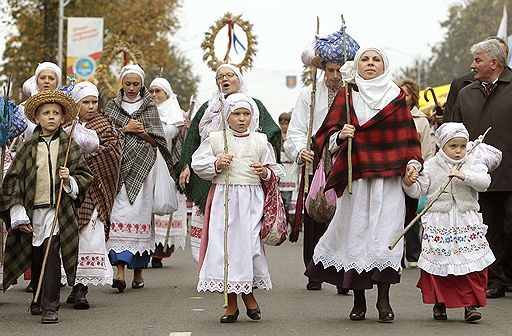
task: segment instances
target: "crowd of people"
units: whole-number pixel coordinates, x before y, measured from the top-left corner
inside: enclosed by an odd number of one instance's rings
[[[512,191],[510,172],[512,143],[507,134],[512,73],[506,62],[509,48],[494,36],[472,46],[472,74],[452,85],[444,116],[424,114],[419,108],[419,87],[411,78],[393,81],[386,52],[377,45],[361,47],[352,39],[343,47],[340,30],[322,40],[309,65],[323,71],[325,79],[303,89],[292,111],[280,114],[277,124],[260,100],[250,96],[246,80],[236,65],[222,64],[215,72],[216,93],[191,116],[182,110],[170,83],[164,78],[153,78],[147,88],[144,70],[138,64],[126,64],[121,70],[118,94],[101,107],[99,89],[87,80],[62,88],[61,68],[50,62],[42,62],[22,89],[29,98],[17,106],[18,117],[26,118],[26,128],[11,136],[8,154],[14,159],[5,173],[0,196],[0,215],[8,230],[4,249],[3,290],[16,283],[23,272],[32,279],[28,289],[34,293],[29,313],[41,316],[42,323],[58,323],[61,282],[73,287],[66,301],[76,309],[90,308],[86,295],[90,285],[110,285],[122,294],[127,286],[126,268],[133,270],[131,289],[144,289],[143,271],[150,264],[155,269],[178,248],[184,248],[188,235],[194,260],[199,264],[197,291],[225,292],[226,308],[219,322],[232,323],[239,319],[238,294],[250,319],[260,320],[263,314],[254,294],[255,289],[273,289],[262,239],[262,226],[289,225],[290,240],[295,241],[302,230],[304,271],[308,291],[321,290],[324,283],[333,284],[341,296],[353,291],[353,307],[348,315],[350,320],[365,320],[367,309],[365,292],[376,285],[379,322],[393,322],[395,317],[390,298],[390,285],[399,283],[404,266],[421,268],[418,283],[424,304],[433,305],[433,319],[447,320],[447,308],[464,308],[464,321],[472,322],[483,318],[477,308],[485,306],[487,298],[502,298],[511,286],[512,247],[511,243]],[[316,174],[325,174],[321,192],[333,192],[335,210],[326,224],[305,203],[307,193],[315,188]],[[405,242],[390,250],[389,244],[424,207],[421,223],[405,233]],[[189,224],[187,199],[193,203]],[[485,139],[478,137],[492,127]],[[280,216],[283,203],[285,216]]]

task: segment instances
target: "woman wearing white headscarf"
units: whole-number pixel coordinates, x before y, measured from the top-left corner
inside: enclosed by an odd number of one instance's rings
[[[178,209],[173,213],[164,216],[154,215],[155,235],[155,240],[156,248],[152,255],[151,264],[153,268],[162,268],[162,259],[170,257],[174,250],[180,247],[184,250],[187,231],[187,220],[186,198],[177,192],[174,185],[174,180],[169,176],[173,189],[168,191],[174,193],[178,201]],[[183,112],[169,82],[164,78],[155,78],[151,83],[149,87],[149,92],[154,102],[156,103],[166,138],[169,151],[173,152],[173,148],[175,144],[174,139],[180,135],[181,128],[184,124]],[[157,159],[155,168],[157,176],[160,170],[167,171],[167,167],[160,153],[157,151]],[[167,234],[167,229],[170,224],[170,232],[166,252],[164,252],[164,245]],[[168,218],[171,214],[172,218]]]
[[[365,320],[366,307],[365,289],[371,289],[375,283],[378,288],[377,308],[379,312],[379,322],[389,322],[394,320],[394,314],[389,302],[389,285],[400,281],[402,246],[390,251],[387,246],[403,228],[405,212],[405,199],[401,184],[401,176],[414,170],[420,171],[422,161],[419,141],[412,117],[405,103],[405,95],[392,80],[387,56],[380,47],[359,48],[353,62],[347,62],[342,68],[342,77],[349,82],[351,125],[346,122],[345,89],[341,89],[315,138],[315,146],[320,152],[326,145],[336,160],[327,180],[325,190],[334,189],[337,195],[336,212],[327,230],[315,248],[313,259],[306,271],[307,276],[354,290],[354,306],[349,316],[351,320]],[[348,182],[347,138],[352,138],[352,195],[346,189]]]
[[[154,249],[154,238],[152,220],[153,192],[155,184],[154,167],[157,155],[157,148],[162,155],[170,173],[172,169],[171,156],[167,144],[157,108],[144,84],[144,72],[139,65],[127,65],[121,69],[121,79],[122,85],[117,97],[109,101],[105,109],[105,114],[110,117],[115,128],[121,135],[123,142],[118,192],[112,209],[110,233],[107,245],[111,263],[117,267],[117,274],[113,282],[112,286],[123,292],[126,286],[125,275],[125,267],[135,270],[131,288],[137,289],[145,287],[141,270],[147,267],[150,257],[150,251]]]
[[[194,116],[186,137],[176,171],[180,172],[179,179],[179,185],[186,195],[193,200],[194,204],[191,221],[191,245],[193,257],[197,262],[199,255],[199,249],[202,233],[202,228],[207,195],[211,185],[210,181],[203,180],[190,170],[191,159],[194,152],[200,145],[203,140],[207,138],[210,132],[221,130],[223,126],[220,116],[226,97],[234,93],[244,93],[249,95],[245,80],[238,68],[230,64],[222,64],[216,71],[215,78],[217,89],[208,102],[203,104]],[[251,98],[252,103],[258,107],[254,112],[259,114],[258,119],[254,119],[251,129],[258,129],[267,135],[267,139],[275,149],[278,162],[280,161],[281,135],[280,129],[262,103],[257,99]]]

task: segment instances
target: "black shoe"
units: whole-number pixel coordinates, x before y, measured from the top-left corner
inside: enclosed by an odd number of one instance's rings
[[[77,289],[77,286],[74,286],[72,289],[72,290],[68,296],[66,300],[66,303],[71,304],[73,304]]]
[[[465,307],[464,312],[464,318],[466,322],[473,322],[481,319],[482,318],[482,314],[481,313],[477,311],[476,307],[472,306],[468,307]]]
[[[33,293],[34,291],[33,287],[33,283],[31,282],[26,286],[25,291],[25,292],[29,293]]]
[[[447,316],[446,307],[444,303],[436,303],[433,307],[433,319],[436,320],[447,320]]]
[[[74,309],[83,310],[91,308],[86,298],[86,294],[88,293],[88,287],[81,284],[79,284],[75,286],[74,287],[78,288],[74,297],[73,307]]]
[[[337,294],[342,295],[347,295],[349,293],[349,289],[348,288],[344,288],[340,286],[337,286]]]
[[[306,286],[307,290],[321,290],[322,288],[322,282],[317,280],[309,279],[309,280]]]
[[[223,315],[220,319],[220,323],[232,323],[236,322],[239,315],[239,311],[237,308],[237,311],[232,315]]]
[[[41,305],[36,303],[32,303],[29,308],[31,315],[42,315],[42,309]]]
[[[488,288],[486,292],[486,297],[490,299],[505,297],[505,290],[504,288],[500,288],[490,287],[492,288]]]
[[[151,264],[152,268],[162,268],[163,266],[162,259],[160,258],[154,258],[154,256],[151,260]]]
[[[255,320],[261,320],[261,312],[259,308],[259,307],[255,309],[247,309],[247,315],[250,319]]]
[[[509,285],[505,287],[505,292],[512,292],[512,285]]]
[[[52,311],[49,310],[45,311],[44,311],[42,315],[41,322],[44,324],[49,324],[58,323],[58,314],[56,311]]]
[[[353,321],[360,321],[365,320],[365,317],[366,309],[364,310],[359,310],[362,308],[353,307],[352,310],[349,315],[349,319]]]
[[[144,288],[144,282],[137,282],[134,280],[131,285],[132,289],[139,289]]]
[[[119,292],[120,293],[124,292],[125,288],[126,288],[126,284],[125,280],[118,279],[114,279],[112,284],[112,288],[117,288]]]

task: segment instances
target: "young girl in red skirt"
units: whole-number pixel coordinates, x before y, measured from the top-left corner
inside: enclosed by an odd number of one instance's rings
[[[462,123],[445,123],[436,130],[436,142],[440,150],[435,156],[427,161],[422,172],[413,176],[413,185],[404,185],[405,193],[414,198],[419,198],[422,194],[426,194],[428,204],[437,194],[450,177],[454,178],[441,196],[422,217],[424,232],[422,238],[422,250],[418,263],[421,273],[417,286],[422,291],[423,303],[433,304],[433,318],[437,320],[447,320],[446,308],[464,308],[464,321],[471,322],[481,319],[482,315],[476,308],[486,306],[487,267],[496,260],[485,237],[487,226],[483,223],[482,216],[479,212],[478,193],[486,190],[490,184],[491,179],[486,166],[477,162],[472,155],[467,155],[468,132]],[[455,169],[459,163],[463,163],[459,169]]]

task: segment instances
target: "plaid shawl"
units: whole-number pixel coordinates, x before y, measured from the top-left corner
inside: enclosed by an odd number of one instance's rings
[[[79,211],[78,223],[79,229],[88,224],[92,215],[94,209],[97,205],[98,211],[98,216],[104,224],[105,233],[107,238],[110,226],[110,215],[117,192],[117,188],[119,177],[121,154],[122,143],[109,118],[100,112],[95,115],[86,125],[87,128],[95,131],[98,135],[100,147],[96,152],[86,156],[86,161],[90,168],[94,177],[93,181],[85,199]]]
[[[74,286],[78,253],[78,226],[77,221],[78,209],[84,199],[92,180],[92,175],[83,155],[76,142],[72,140],[67,165],[71,176],[75,178],[79,188],[78,198],[74,201],[66,192],[62,192],[62,196],[58,214],[59,228],[59,236],[62,259],[69,286]],[[32,219],[35,194],[36,174],[35,166],[38,140],[41,128],[37,126],[32,137],[18,150],[14,160],[4,180],[0,197],[0,216],[10,226],[10,218],[9,209],[16,204],[22,204],[26,210],[28,216]],[[6,243],[4,273],[3,277],[4,291],[31,265],[32,243],[32,234],[23,233],[16,229],[9,231]],[[59,129],[59,148],[57,166],[63,166],[69,137],[67,133]],[[60,183],[59,182],[54,189],[57,196]],[[58,170],[54,179],[59,180]]]
[[[351,120],[356,129],[355,136],[352,141],[352,154],[353,180],[364,178],[400,176],[404,174],[406,166],[409,160],[414,159],[422,162],[420,143],[413,119],[406,104],[404,92],[402,92],[370,120],[363,125],[359,125],[352,103],[352,94],[349,95],[351,115]],[[320,158],[324,145],[328,145],[330,136],[341,130],[346,122],[346,108],[345,91],[343,87],[338,93],[322,125],[316,134],[314,139],[316,158]],[[347,140],[341,144],[339,151],[334,156],[336,160],[332,169],[327,178],[325,190],[334,188],[339,198],[342,194],[348,182]],[[351,92],[352,85],[349,85],[349,92]]]
[[[123,135],[122,137],[123,143],[121,159],[121,164],[118,191],[119,191],[124,182],[130,203],[133,204],[144,182],[148,176],[156,160],[156,148],[153,148],[151,144],[143,140],[133,133],[124,134],[121,129],[132,119],[142,122],[146,133],[154,139],[168,167],[170,173],[172,174],[172,163],[171,154],[168,148],[163,129],[155,103],[151,99],[148,90],[143,86],[140,93],[143,98],[143,103],[140,108],[131,115],[121,107],[122,98],[124,93],[122,89],[119,92],[117,97],[109,101],[105,109],[105,114],[110,117],[118,133]]]
[[[208,106],[208,101],[200,107],[192,121],[184,142],[180,160],[175,170],[175,180],[177,184],[179,180],[179,175],[186,165],[190,166],[193,153],[199,148],[201,141],[199,133],[199,124]],[[266,134],[268,140],[272,145],[275,151],[276,161],[280,163],[281,143],[281,130],[260,100],[253,98],[257,105],[260,112],[259,121],[259,125],[262,133]],[[195,204],[199,207],[202,213],[204,213],[208,194],[211,186],[211,181],[207,181],[200,178],[191,170],[190,182],[184,191],[187,196],[193,200]],[[176,187],[181,190],[179,186]]]

